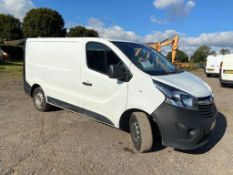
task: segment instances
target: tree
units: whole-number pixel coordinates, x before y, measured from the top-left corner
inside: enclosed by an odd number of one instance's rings
[[[183,62],[188,62],[188,58],[190,58],[188,56],[184,51],[177,49],[176,56],[175,60]],[[171,62],[172,59],[172,52],[168,52],[167,57]]]
[[[210,50],[210,55],[212,55],[216,56],[218,54],[216,52],[212,50],[211,52]]]
[[[86,29],[85,27],[79,26],[75,26],[77,27],[70,28],[70,29],[67,36],[70,37],[97,37],[99,36],[97,31],[90,29]]]
[[[26,38],[27,37],[61,37],[66,35],[66,30],[64,27],[64,20],[62,16],[56,11],[46,8],[36,8],[38,9],[33,9],[28,12],[25,17],[23,23],[23,32]]]
[[[230,54],[230,50],[228,49],[222,48],[220,51],[221,54],[223,55]]]
[[[193,62],[204,62],[206,58],[210,53],[211,52],[209,47],[205,45],[203,45],[197,49],[192,56],[191,59]]]
[[[21,24],[19,20],[12,16],[8,15],[0,14],[0,41],[7,40],[14,40],[21,39],[22,37]]]

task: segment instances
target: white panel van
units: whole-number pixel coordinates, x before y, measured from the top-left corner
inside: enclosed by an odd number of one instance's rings
[[[223,59],[220,66],[220,77],[219,77],[221,85],[224,86],[227,84],[233,84],[233,54],[227,54],[229,55],[225,55],[224,54]]]
[[[178,69],[169,62],[164,56],[152,49],[142,44],[124,41],[117,41],[98,38],[41,38],[37,39],[27,39],[25,48],[24,81],[25,92],[33,98],[35,108],[41,111],[48,111],[51,105],[66,109],[94,119],[109,125],[126,131],[130,131],[133,143],[136,149],[140,152],[149,151],[152,147],[155,135],[160,134],[163,145],[185,150],[195,149],[207,143],[210,135],[214,129],[217,113],[211,89],[204,81],[192,74]]]
[[[207,76],[210,77],[212,75],[219,75],[219,72],[220,64],[222,60],[222,55],[216,55],[218,56],[210,55],[209,55],[206,60],[207,60],[206,65],[205,71]]]

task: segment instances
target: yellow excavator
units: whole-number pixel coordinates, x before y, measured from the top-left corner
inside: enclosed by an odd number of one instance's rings
[[[178,35],[176,35],[173,37],[160,42],[154,43],[147,43],[145,44],[152,48],[156,49],[157,51],[161,52],[161,48],[168,45],[172,44],[172,63],[176,64],[176,59],[175,61],[176,56],[176,52],[178,47],[179,38]]]

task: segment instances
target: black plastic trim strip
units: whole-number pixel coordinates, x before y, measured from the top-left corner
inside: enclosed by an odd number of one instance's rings
[[[113,121],[111,121],[107,118],[106,117],[92,111],[85,109],[84,110],[84,115],[88,116],[89,117],[102,122],[113,126],[115,125],[111,122]]]
[[[27,95],[31,96],[31,87],[26,80],[26,39],[23,47],[24,54],[23,65],[23,77],[24,91]]]
[[[71,104],[67,103],[63,101],[58,100],[54,98],[48,96],[47,98],[48,102],[55,105],[55,106],[59,106],[64,108],[78,113],[83,114],[83,108],[78,107]]]
[[[90,118],[92,118],[103,123],[105,123],[109,125],[114,126],[113,122],[106,117],[104,116],[89,110],[82,108],[78,106],[73,105],[63,101],[47,96],[49,97],[47,97],[48,103],[50,103],[56,106],[61,107],[68,110],[84,115]]]

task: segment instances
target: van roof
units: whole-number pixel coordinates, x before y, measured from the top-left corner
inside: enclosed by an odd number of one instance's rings
[[[232,59],[233,61],[233,54],[226,54],[228,55],[223,55],[223,59]]]
[[[208,55],[206,59],[208,60],[211,59],[222,59],[223,56],[221,55]]]
[[[226,57],[230,56],[233,56],[233,54],[227,54],[222,56],[225,56],[223,57],[228,56]]]
[[[104,38],[94,37],[63,37],[51,38],[47,38],[44,37],[40,38],[27,38],[27,41],[77,41],[81,40],[88,41],[103,41],[118,42],[124,42],[137,43],[141,43],[139,42],[129,41],[125,40],[113,39]]]

